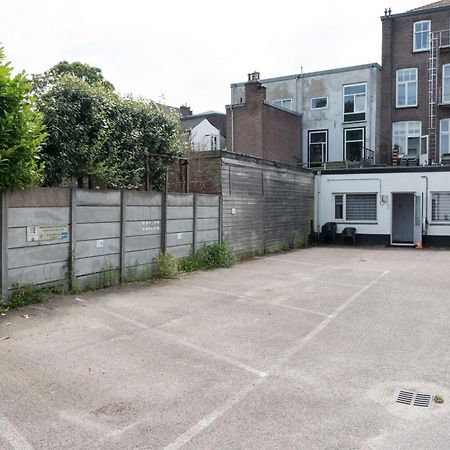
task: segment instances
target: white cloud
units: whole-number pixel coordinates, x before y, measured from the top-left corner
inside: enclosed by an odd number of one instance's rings
[[[0,38],[8,57],[16,68],[32,73],[42,72],[61,60],[81,61],[100,67],[107,78],[121,91],[156,99],[163,95],[167,103],[177,106],[187,102],[196,112],[212,109],[222,110],[229,101],[229,86],[231,82],[244,81],[248,72],[258,69],[264,77],[280,76],[305,71],[311,71],[381,61],[381,17],[385,6],[391,6],[395,14],[425,4],[425,0],[391,0],[390,5],[380,5],[372,0],[352,0],[309,2],[282,0],[275,2],[248,2],[233,0],[225,2],[168,0],[155,2],[150,0],[107,1],[103,0],[22,0],[3,4],[0,20]]]

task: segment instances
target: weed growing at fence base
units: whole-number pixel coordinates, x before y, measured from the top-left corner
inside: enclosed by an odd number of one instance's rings
[[[154,278],[169,279],[176,279],[179,275],[179,260],[174,256],[167,253],[161,253],[154,258],[155,267],[154,274]]]
[[[225,243],[221,244],[215,244],[203,247],[196,252],[186,257],[180,259],[180,270],[184,272],[190,272],[201,269],[229,268],[235,264],[237,260],[235,256]]]

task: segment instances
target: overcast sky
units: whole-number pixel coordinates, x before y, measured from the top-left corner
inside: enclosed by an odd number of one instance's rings
[[[17,0],[2,2],[0,18],[0,40],[15,68],[31,73],[43,72],[61,60],[85,62],[101,68],[106,78],[114,84],[119,91],[158,100],[164,99],[165,103],[175,106],[188,103],[196,113],[208,110],[223,110],[230,98],[230,82],[246,81],[247,73],[258,70],[264,78],[300,73],[302,67],[305,72],[381,61],[381,17],[386,6],[398,13],[426,4],[427,0],[379,0],[265,1],[228,0],[223,2],[200,0],[126,0]]]

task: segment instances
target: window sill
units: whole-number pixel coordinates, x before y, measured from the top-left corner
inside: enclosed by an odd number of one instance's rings
[[[335,223],[339,225],[378,225],[378,222],[368,221],[342,221],[338,219],[334,219]]]
[[[353,121],[343,122],[342,121],[342,125],[348,125],[359,124],[366,123],[367,121],[367,119],[363,120]]]
[[[430,226],[446,226],[450,227],[450,221],[444,222],[446,221],[436,222],[438,221],[434,222],[432,221],[431,223],[430,221]]]
[[[419,105],[417,104],[415,105],[399,106],[396,105],[395,109],[397,110],[412,109],[414,108],[415,109],[419,108]]]
[[[412,53],[414,54],[418,53],[422,53],[430,51],[429,50],[429,48],[425,49],[413,49]]]

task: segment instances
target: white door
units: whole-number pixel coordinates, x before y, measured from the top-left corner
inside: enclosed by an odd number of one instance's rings
[[[428,165],[429,158],[428,153],[428,135],[420,137],[420,148],[419,163],[422,167]]]
[[[414,211],[414,244],[416,245],[420,242],[422,242],[423,235],[422,224],[422,198],[421,194],[415,194]]]

